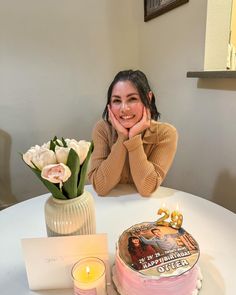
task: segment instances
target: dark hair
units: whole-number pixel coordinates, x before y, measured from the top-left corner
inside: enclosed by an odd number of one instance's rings
[[[136,249],[133,243],[134,238],[135,239],[138,239],[140,242],[140,246],[143,251],[146,250],[147,245],[141,240],[138,237],[134,236],[130,236],[128,239],[128,249],[129,253],[130,253],[134,255],[136,254]]]
[[[152,229],[151,230],[151,231],[154,235],[154,231],[160,231],[160,232],[162,231],[158,228],[154,228]]]
[[[107,105],[110,104],[113,88],[117,82],[124,81],[130,81],[137,89],[142,102],[146,108],[147,107],[150,111],[151,115],[151,117],[153,120],[157,121],[160,116],[160,114],[157,109],[155,102],[155,97],[153,93],[152,98],[150,102],[148,95],[148,94],[151,90],[147,78],[143,72],[139,70],[125,70],[117,73],[117,74],[114,78],[108,89],[107,96],[107,103],[102,115],[103,119],[107,121],[108,121],[108,114]]]

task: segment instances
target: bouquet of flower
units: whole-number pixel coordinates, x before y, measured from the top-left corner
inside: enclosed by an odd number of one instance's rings
[[[93,143],[83,140],[77,141],[74,139],[66,139],[62,138],[60,141],[56,136],[51,141],[41,146],[37,145],[30,148],[27,152],[22,155],[23,161],[27,164],[43,183],[56,199],[71,199],[81,195],[84,191],[84,187],[87,174],[87,169],[89,161],[93,148]]]

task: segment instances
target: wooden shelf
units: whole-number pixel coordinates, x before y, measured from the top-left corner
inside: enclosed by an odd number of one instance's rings
[[[236,78],[236,71],[228,70],[229,71],[225,70],[221,71],[191,71],[187,72],[187,77],[190,78]]]

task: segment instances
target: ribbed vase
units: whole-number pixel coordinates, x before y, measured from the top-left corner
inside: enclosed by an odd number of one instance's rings
[[[47,233],[48,237],[57,236],[80,235],[92,234],[96,234],[96,228],[95,209],[93,197],[88,191],[84,191],[84,193],[76,198],[65,200],[57,199],[52,196],[48,198],[45,204],[45,218]]]

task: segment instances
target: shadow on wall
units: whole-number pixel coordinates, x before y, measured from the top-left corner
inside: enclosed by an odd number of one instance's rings
[[[235,79],[230,79],[224,78],[226,79],[198,79],[198,84],[197,82],[198,88],[207,89],[223,90],[228,91],[234,91],[236,90],[236,86]]]
[[[0,129],[0,209],[3,209],[17,202],[15,197],[14,196],[11,191],[10,170],[10,164],[11,142],[11,138],[9,134],[4,131]]]
[[[236,176],[233,176],[226,170],[219,174],[213,193],[212,197],[212,201],[236,213]]]

